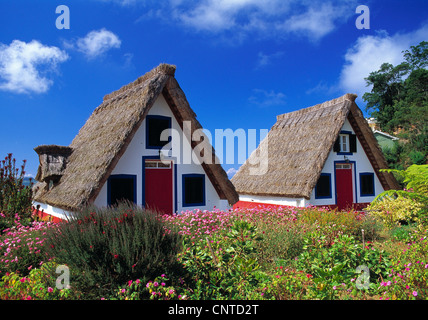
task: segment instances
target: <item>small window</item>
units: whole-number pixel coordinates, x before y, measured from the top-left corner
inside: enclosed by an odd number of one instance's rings
[[[357,146],[357,140],[356,135],[351,132],[347,131],[341,131],[333,147],[333,151],[338,153],[341,154],[351,154],[356,152]]]
[[[201,174],[187,174],[183,176],[182,182],[183,184],[183,206],[205,206],[205,175]]]
[[[340,141],[340,152],[349,152],[349,135],[345,134],[341,134],[339,135]]]
[[[373,196],[375,195],[374,184],[374,174],[372,173],[360,173],[360,190],[361,196]]]
[[[330,198],[332,197],[331,184],[331,174],[327,173],[321,173],[321,175],[315,187],[315,198],[317,199]]]
[[[164,130],[171,129],[171,117],[159,116],[150,115],[146,117],[146,148],[151,149],[160,149],[169,142],[171,139],[169,136],[168,140],[161,140],[161,135]]]
[[[116,205],[120,202],[124,201],[128,201],[136,203],[136,176],[132,175],[113,175],[109,177],[107,186],[108,190],[108,205],[112,205],[112,206]]]

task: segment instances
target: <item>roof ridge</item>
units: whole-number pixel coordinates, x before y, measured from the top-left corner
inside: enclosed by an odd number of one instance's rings
[[[175,75],[176,66],[171,64],[161,63],[161,64],[154,68],[150,71],[141,76],[134,81],[128,84],[123,86],[119,89],[111,93],[104,96],[103,101],[104,102],[110,99],[114,98],[128,90],[133,88],[137,86],[151,78],[159,74],[161,74],[173,76]]]
[[[325,101],[325,102],[301,109],[294,111],[278,115],[277,117],[277,121],[285,119],[296,116],[297,115],[302,115],[310,112],[317,111],[322,108],[326,108],[342,103],[346,100],[348,100],[352,102],[354,102],[358,95],[354,94],[348,93],[342,96],[331,100]]]

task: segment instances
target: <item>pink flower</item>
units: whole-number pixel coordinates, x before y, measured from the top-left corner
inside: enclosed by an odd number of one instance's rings
[[[53,288],[52,287],[48,287],[48,292],[50,292],[48,293],[53,292]]]
[[[122,289],[121,292],[124,293],[126,292],[126,289]]]
[[[413,291],[412,295],[413,293],[413,297],[414,295],[415,297],[419,294],[415,291]]]

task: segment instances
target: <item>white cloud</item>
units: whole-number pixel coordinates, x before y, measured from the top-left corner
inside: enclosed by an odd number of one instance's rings
[[[10,45],[0,44],[0,89],[17,93],[31,93],[29,92],[41,93],[46,92],[54,82],[46,77],[46,73],[56,71],[57,64],[66,61],[68,57],[67,53],[54,46],[46,46],[35,40],[28,43],[18,40],[13,40]]]
[[[354,13],[347,4],[333,4],[330,2],[326,2],[319,6],[317,5],[308,7],[306,11],[300,14],[293,15],[283,23],[280,27],[284,32],[294,32],[305,36],[314,40],[318,40],[331,32],[336,28],[336,24],[341,21],[346,21],[347,18]]]
[[[69,43],[65,46],[71,47],[75,47],[79,51],[83,53],[87,58],[92,59],[97,57],[103,54],[109,50],[113,48],[119,48],[121,44],[121,41],[118,36],[114,34],[114,33],[103,28],[104,29],[99,30],[95,30],[88,33],[85,37],[77,39],[74,46]]]
[[[256,66],[256,68],[261,68],[271,64],[273,61],[283,56],[284,52],[283,51],[279,51],[271,54],[266,54],[262,52],[259,52],[258,54],[258,58]]]
[[[238,170],[234,168],[230,168],[226,171],[228,178],[229,176],[229,179],[233,177],[237,172]]]
[[[200,2],[182,1],[173,1],[169,3],[173,18],[194,30],[217,34],[229,31],[235,37],[240,39],[252,33],[262,37],[283,37],[293,34],[302,35],[314,40],[318,40],[329,33],[335,30],[337,26],[355,14],[355,0],[306,1],[290,0],[286,1],[282,0],[205,0]]]
[[[420,42],[427,39],[428,33],[428,23],[416,31],[405,33],[398,33],[391,36],[384,32],[379,33],[374,36],[365,36],[358,38],[354,46],[349,49],[345,56],[345,64],[342,69],[340,77],[340,82],[339,86],[345,91],[355,93],[361,98],[365,92],[369,92],[371,88],[367,87],[364,78],[368,77],[370,73],[379,69],[382,63],[389,63],[396,65],[403,61],[403,55],[402,51],[407,50],[413,45],[417,45]]]
[[[251,103],[257,105],[261,107],[267,107],[272,106],[281,105],[285,104],[285,96],[286,95],[281,92],[269,91],[258,89],[254,89],[253,91],[253,95],[250,96],[249,101]]]

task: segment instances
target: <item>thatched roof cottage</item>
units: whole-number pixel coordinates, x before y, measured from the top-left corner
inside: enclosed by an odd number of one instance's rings
[[[120,200],[127,200],[166,213],[180,212],[184,210],[197,208],[202,209],[227,208],[238,200],[238,195],[222,167],[214,161],[197,163],[185,163],[177,158],[177,154],[161,152],[168,143],[178,150],[193,153],[198,143],[183,135],[183,126],[187,125],[191,138],[194,131],[202,128],[188,102],[185,95],[174,76],[176,67],[168,64],[161,64],[135,81],[104,97],[103,102],[97,107],[68,147],[51,145],[40,146],[34,149],[39,155],[40,163],[37,176],[39,183],[35,186],[34,205],[45,213],[58,218],[91,204],[101,207],[115,204]],[[170,133],[169,139],[161,139],[160,134],[165,130]],[[179,135],[172,135],[173,131]]]
[[[234,207],[251,207],[261,205],[276,205],[305,206],[309,205],[338,207],[342,209],[349,207],[361,207],[372,201],[375,196],[386,190],[398,188],[397,182],[391,174],[379,171],[388,166],[376,140],[361,111],[355,103],[356,95],[347,94],[342,97],[307,108],[277,116],[277,120],[266,137],[233,177],[232,181],[239,195],[239,201]],[[252,163],[259,163],[252,158],[264,158],[268,166],[263,174],[251,174]]]

